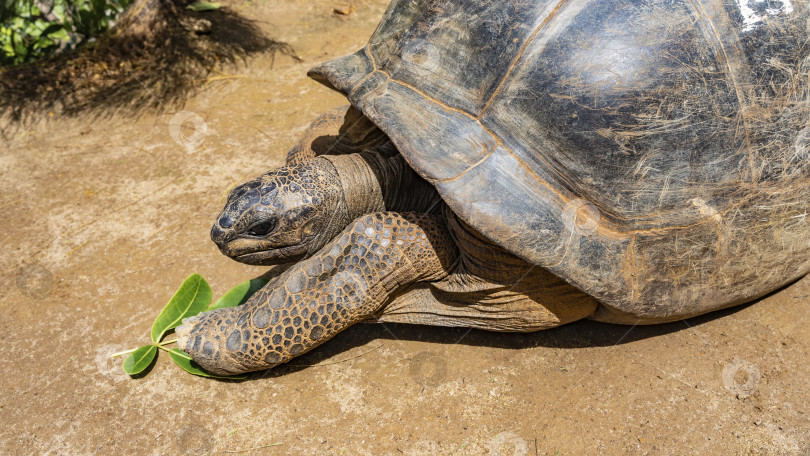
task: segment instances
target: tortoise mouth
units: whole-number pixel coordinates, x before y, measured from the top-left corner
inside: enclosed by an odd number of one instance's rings
[[[299,245],[289,246],[277,249],[248,252],[229,251],[224,253],[228,256],[239,262],[251,265],[273,265],[287,263],[297,261],[303,258],[307,252],[307,248],[306,244],[297,244]]]

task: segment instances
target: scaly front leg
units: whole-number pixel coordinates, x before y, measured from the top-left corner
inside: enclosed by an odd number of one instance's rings
[[[381,212],[360,217],[347,227],[345,231],[312,257],[293,266],[244,305],[236,308],[214,310],[186,320],[177,330],[179,347],[187,352],[204,368],[212,373],[228,375],[270,368],[306,352],[328,340],[344,329],[368,317],[380,308],[395,291],[414,282],[439,280],[447,275],[458,254],[442,218],[430,215]]]

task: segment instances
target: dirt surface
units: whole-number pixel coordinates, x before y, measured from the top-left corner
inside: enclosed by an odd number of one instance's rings
[[[164,353],[146,377],[131,380],[108,354],[147,343],[151,322],[185,277],[197,271],[209,280],[217,296],[238,282],[261,275],[267,268],[242,266],[221,255],[207,235],[229,187],[281,164],[285,152],[317,114],[346,101],[305,77],[306,68],[363,46],[384,11],[386,0],[345,2],[272,0],[256,3],[225,3],[255,22],[268,37],[290,43],[304,61],[262,55],[225,70],[185,103],[184,112],[141,112],[97,119],[92,113],[68,118],[45,111],[34,126],[5,125],[10,132],[0,148],[0,201],[2,232],[0,306],[0,446],[2,454],[344,454],[349,455],[524,454],[810,454],[810,328],[810,279],[804,279],[756,303],[688,321],[652,327],[629,327],[583,322],[541,333],[509,334],[402,325],[358,325],[290,365],[255,375],[243,382],[215,381],[185,374]]]

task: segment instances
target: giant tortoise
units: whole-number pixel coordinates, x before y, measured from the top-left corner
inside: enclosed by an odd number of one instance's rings
[[[313,68],[311,77],[348,97],[350,108],[325,114],[290,153],[288,165],[235,188],[211,232],[223,253],[248,264],[295,263],[242,306],[205,313],[187,320],[177,331],[180,347],[211,373],[230,374],[273,367],[312,349],[358,321],[371,320],[529,332],[587,318],[610,323],[644,324],[674,321],[754,300],[806,274],[810,268],[810,161],[810,5],[807,0],[732,1],[728,0],[545,0],[516,2],[476,0],[394,0],[367,46],[354,54]]]

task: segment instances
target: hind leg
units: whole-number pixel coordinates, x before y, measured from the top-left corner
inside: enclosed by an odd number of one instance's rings
[[[417,324],[451,327],[463,327],[502,332],[530,332],[552,328],[593,315],[598,305],[593,298],[578,290],[542,268],[527,269],[506,281],[485,279],[468,275],[461,267],[446,279],[432,283],[420,283],[399,293],[368,322],[383,322]]]
[[[375,315],[375,321],[458,327],[467,327],[500,332],[530,332],[554,327],[591,316],[596,311],[598,304],[594,299],[543,268],[531,264],[496,246],[475,230],[461,221],[450,210],[445,210],[446,223],[459,249],[458,266],[443,280],[430,283],[420,283],[399,293]]]

